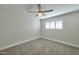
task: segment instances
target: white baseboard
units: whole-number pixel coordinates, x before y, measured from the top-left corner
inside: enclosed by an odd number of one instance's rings
[[[79,45],[77,45],[70,43],[61,41],[54,39],[47,37],[41,36],[41,38],[54,41],[60,43],[70,46],[74,47],[79,48]]]
[[[13,47],[17,45],[25,43],[30,41],[35,40],[41,37],[36,37],[34,38],[33,38],[23,41],[16,43],[9,45],[2,47],[0,49],[1,50]]]

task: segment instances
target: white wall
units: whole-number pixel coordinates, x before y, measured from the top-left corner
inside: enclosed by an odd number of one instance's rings
[[[41,20],[41,37],[46,37],[54,39],[62,42],[66,42],[71,44],[79,46],[79,11],[75,12],[68,14],[55,17],[53,17],[49,19],[45,19]],[[46,30],[45,27],[45,22],[50,21],[52,20],[63,20],[63,29],[61,30]]]
[[[23,41],[34,38],[39,36],[40,32],[40,23],[38,19],[39,18],[36,18],[30,15],[31,14],[21,15],[7,9],[5,9],[1,7],[0,8],[0,48],[10,45],[21,42],[22,41]]]

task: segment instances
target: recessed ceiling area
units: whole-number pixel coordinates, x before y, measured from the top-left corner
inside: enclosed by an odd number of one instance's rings
[[[53,12],[45,13],[46,15],[38,18],[40,18],[40,19],[52,17],[58,15],[66,13],[73,11],[79,10],[79,4],[42,4],[42,10],[46,10],[53,9],[54,11]],[[34,13],[29,13],[26,11],[33,11],[31,10],[36,11],[37,9],[37,4],[1,4],[0,7],[6,8],[20,14],[25,14],[26,15],[30,14],[30,15],[35,17],[36,14]],[[37,17],[38,17],[38,16],[37,15]]]

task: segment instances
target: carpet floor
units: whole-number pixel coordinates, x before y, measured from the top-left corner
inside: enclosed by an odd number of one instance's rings
[[[52,41],[44,39],[39,39],[35,40],[25,43],[12,47],[4,50],[0,51],[0,55],[79,55],[79,49],[77,48],[66,45],[62,44]]]

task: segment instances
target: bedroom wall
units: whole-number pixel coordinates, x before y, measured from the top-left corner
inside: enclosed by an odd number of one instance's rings
[[[40,33],[40,23],[37,17],[36,19],[35,17],[30,15],[31,14],[21,15],[19,14],[7,9],[0,7],[0,49],[6,47],[10,45],[18,43],[17,44],[20,42],[25,41],[30,39],[39,37]]]
[[[59,41],[60,42],[64,42],[69,44],[73,44],[75,46],[79,47],[79,11],[75,11],[77,12],[74,12],[67,14],[54,17],[47,19],[42,19],[41,22],[41,37],[44,37],[51,38],[51,40]],[[51,30],[45,29],[45,22],[50,21],[52,20],[56,20],[54,21],[58,20],[62,20],[63,22],[63,29],[62,30],[58,30],[52,29]]]

